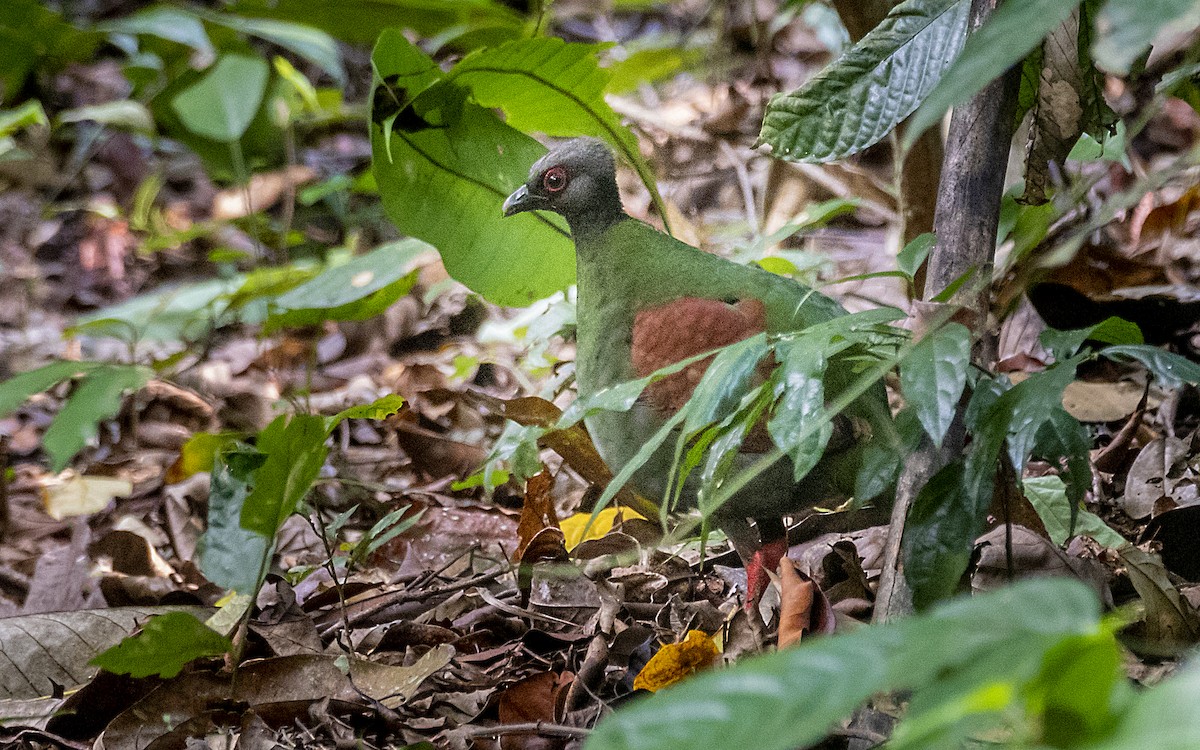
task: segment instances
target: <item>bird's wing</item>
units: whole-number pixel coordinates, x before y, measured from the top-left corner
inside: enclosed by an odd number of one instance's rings
[[[695,297],[685,297],[667,303],[643,309],[636,314],[632,332],[632,362],[638,377],[644,377],[662,368],[699,354],[740,341],[766,330],[765,308],[761,300],[751,299],[731,302],[723,300]],[[665,414],[675,413],[687,402],[711,361],[710,357],[694,363],[677,373],[649,385],[642,395],[643,401]]]

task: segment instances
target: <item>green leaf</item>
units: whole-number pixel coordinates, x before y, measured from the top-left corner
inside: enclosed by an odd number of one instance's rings
[[[1106,630],[1068,637],[1048,651],[1044,657],[1041,671],[1027,688],[1029,708],[1043,717],[1042,742],[1051,747],[1061,748],[1085,746],[1110,734],[1119,717],[1114,711],[1113,696],[1119,686],[1123,686],[1122,651],[1112,634]]]
[[[197,543],[197,554],[201,570],[209,581],[228,590],[255,597],[267,572],[269,560],[274,548],[274,538],[242,527],[240,519],[250,490],[248,482],[234,474],[226,457],[214,463],[210,481],[207,520],[207,528]]]
[[[202,22],[194,15],[184,10],[163,5],[145,9],[131,15],[98,24],[99,29],[106,32],[134,35],[149,35],[187,46],[199,53],[202,60],[209,63],[215,56],[216,52]]]
[[[119,128],[148,135],[155,134],[155,127],[152,115],[146,107],[139,102],[127,99],[121,99],[100,104],[82,107],[61,112],[58,116],[59,123],[69,123],[85,121],[93,121],[103,125]]]
[[[504,109],[507,123],[518,130],[562,137],[588,135],[602,138],[615,148],[635,169],[649,191],[660,217],[668,215],[658,191],[652,170],[640,153],[636,139],[603,99],[610,73],[597,65],[597,53],[607,46],[567,43],[553,36],[514,41],[474,52],[465,58],[448,73],[446,81],[470,88],[475,101],[484,107]]]
[[[584,744],[584,750],[672,750],[689,747],[752,747],[758,750],[783,750],[815,744],[873,694],[898,690],[919,690],[934,685],[948,670],[971,670],[973,664],[991,655],[1009,655],[1011,663],[1023,668],[1033,663],[1025,656],[1044,653],[1067,636],[1090,633],[1098,622],[1098,605],[1093,594],[1078,581],[1045,579],[1020,583],[993,593],[957,600],[924,615],[815,640],[804,646],[740,661],[735,666],[698,675],[653,696],[628,704],[602,720]],[[1010,666],[992,679],[1018,679],[1026,676]],[[999,656],[990,663],[1005,664]]]
[[[50,125],[40,101],[32,100],[10,110],[0,110],[0,137],[10,136],[19,131],[34,125]]]
[[[256,442],[256,449],[267,458],[255,473],[253,490],[246,499],[241,514],[241,527],[272,539],[285,520],[291,515],[308,492],[318,475],[327,455],[326,439],[327,435],[325,419],[319,416],[299,414],[289,420],[286,415],[278,417],[260,433]]]
[[[1065,359],[1076,354],[1087,340],[1113,345],[1142,344],[1144,340],[1141,331],[1137,325],[1118,317],[1111,317],[1089,328],[1069,330],[1061,330],[1048,328],[1039,335],[1039,342],[1048,349],[1056,359]]]
[[[154,376],[150,368],[122,365],[100,365],[88,371],[55,418],[43,437],[43,445],[50,457],[50,468],[56,472],[63,470],[73,457],[96,435],[98,423],[116,415],[120,408],[125,391],[139,389]]]
[[[404,401],[403,397],[397,394],[388,394],[371,403],[351,407],[340,412],[328,420],[328,427],[330,431],[338,424],[347,419],[365,419],[380,420],[398,412],[403,405]]]
[[[1092,52],[1095,61],[1102,68],[1114,74],[1123,75],[1129,73],[1133,62],[1143,55],[1157,36],[1163,33],[1174,34],[1188,32],[1200,24],[1200,5],[1193,0],[1107,0],[1096,21],[1097,37]]]
[[[780,342],[775,351],[781,362],[776,375],[775,396],[779,398],[767,423],[768,432],[778,448],[791,458],[794,466],[794,476],[797,482],[804,478],[822,456],[833,432],[831,417],[825,409],[825,390],[823,380],[827,363],[826,353],[821,346],[813,346],[809,340],[801,339],[797,342]]]
[[[698,47],[681,47],[678,39],[662,40],[669,46],[661,46],[636,50],[623,59],[610,64],[607,69],[610,77],[605,89],[606,93],[621,94],[632,92],[640,85],[657,81],[674,75],[683,69],[698,63],[704,56],[704,50]]]
[[[341,87],[345,82],[345,75],[336,41],[326,33],[313,27],[283,20],[256,19],[216,13],[205,13],[204,17],[213,22],[268,41],[292,52],[322,69]]]
[[[1121,720],[1105,740],[1090,746],[1088,750],[1142,750],[1147,747],[1147,738],[1152,737],[1155,750],[1192,750],[1200,745],[1200,711],[1195,711],[1195,697],[1200,694],[1200,662],[1194,658],[1163,682],[1136,695],[1130,707],[1121,715]]]
[[[1164,387],[1177,388],[1185,383],[1192,384],[1200,383],[1200,365],[1183,357],[1153,346],[1122,345],[1109,347],[1101,351],[1104,356],[1122,361],[1135,360],[1142,364]]]
[[[524,19],[515,11],[491,0],[238,0],[231,9],[243,16],[278,18],[319,28],[344,41],[368,45],[376,39],[380,29],[409,29],[426,38],[454,28],[475,29],[496,26],[519,29]]]
[[[383,32],[373,56],[377,76],[374,92],[374,123],[371,129],[374,172],[388,216],[402,233],[424,240],[437,247],[451,276],[498,305],[525,306],[570,286],[574,280],[574,250],[562,218],[538,212],[505,219],[499,209],[505,197],[523,183],[530,165],[546,151],[543,145],[499,120],[492,111],[466,101],[466,91],[446,84],[415,102],[411,100],[442,75],[435,63],[396,30]]]
[[[905,578],[913,592],[914,606],[922,609],[953,594],[970,560],[972,545],[981,524],[977,508],[990,500],[991,485],[967,487],[963,462],[954,462],[941,469],[922,488],[914,500],[907,519],[902,542]]]
[[[889,133],[929,95],[964,44],[970,3],[966,0],[908,0],[894,7],[882,23],[861,39],[853,48],[798,90],[773,96],[767,108],[758,142],[771,145],[775,157],[794,161],[823,162],[844,158],[877,143]]]
[[[1066,464],[1061,475],[1067,484],[1068,499],[1077,506],[1092,487],[1092,476],[1090,458],[1091,440],[1088,430],[1075,418],[1060,407],[1055,407],[1046,422],[1040,427],[1036,437],[1034,453],[1054,465],[1061,463]]]
[[[914,114],[904,135],[904,149],[909,148],[923,132],[940,120],[947,110],[968,100],[989,83],[1021,60],[1070,15],[1078,5],[1079,0],[1005,0],[979,29],[970,34],[958,58],[943,75],[937,85]]]
[[[919,269],[936,243],[936,235],[930,232],[919,235],[908,243],[897,255],[897,268],[907,276],[910,281],[914,278]]]
[[[0,417],[6,416],[15,410],[32,395],[44,391],[62,381],[90,371],[104,365],[96,362],[56,361],[40,368],[19,374],[0,384]]]
[[[1052,542],[1060,546],[1076,535],[1088,536],[1104,546],[1114,549],[1127,545],[1128,541],[1092,512],[1078,509],[1078,503],[1068,499],[1065,483],[1059,476],[1048,476],[1028,478],[1023,481],[1023,491],[1043,522]]]
[[[1000,453],[1007,441],[1010,460],[1019,476],[1028,456],[1037,432],[1055,409],[1061,409],[1062,392],[1073,377],[1079,357],[1057,364],[1025,380],[1003,393],[998,393],[998,385],[985,380],[976,389],[965,415],[968,428],[974,436],[965,462],[952,464],[938,472],[918,494],[911,509],[904,536],[905,576],[913,590],[914,605],[924,607],[952,593],[968,563],[974,540],[981,530],[991,503]]]
[[[329,268],[310,280],[282,294],[271,303],[272,313],[266,324],[267,334],[284,326],[313,326],[328,321],[364,320],[381,313],[395,301],[409,292],[416,281],[416,275],[410,272],[416,258],[433,249],[421,240],[408,239],[384,245],[364,255],[356,257],[343,264]]]
[[[227,652],[231,646],[229,639],[213,631],[193,615],[185,612],[171,612],[151,617],[144,626],[141,633],[127,638],[93,658],[90,663],[117,674],[128,674],[135,678],[142,678],[154,675],[168,679],[176,676],[190,662],[200,657],[218,656]]]
[[[902,364],[900,376],[902,392],[935,445],[940,445],[952,421],[965,385],[970,363],[971,333],[966,327],[956,323],[949,323],[929,333],[915,344]]]
[[[766,334],[761,333],[723,348],[704,372],[689,401],[689,414],[684,426],[684,434],[690,436],[711,424],[720,421],[733,412],[747,389],[750,380],[757,370],[759,362],[767,352]]]
[[[265,94],[270,75],[269,65],[261,58],[235,54],[226,54],[197,82],[175,96],[171,101],[171,105],[185,127],[196,135],[220,142],[231,143],[240,139],[254,119]]]

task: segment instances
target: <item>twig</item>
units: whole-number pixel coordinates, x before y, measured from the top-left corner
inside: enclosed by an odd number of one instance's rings
[[[514,734],[537,734],[550,736],[574,738],[584,738],[588,736],[591,730],[546,722],[538,721],[532,722],[473,728],[462,732],[460,736],[471,738],[478,737],[507,735]]]

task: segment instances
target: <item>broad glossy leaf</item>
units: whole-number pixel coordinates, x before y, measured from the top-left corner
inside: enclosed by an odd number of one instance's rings
[[[773,97],[766,110],[759,142],[771,145],[775,157],[795,161],[820,162],[836,160],[861,151],[884,138],[927,97],[964,44],[970,2],[966,0],[908,0],[894,7],[885,20],[842,56],[800,89]]]
[[[288,419],[285,415],[278,417],[260,433],[256,442],[256,449],[267,458],[254,474],[254,489],[246,499],[241,514],[241,527],[272,539],[287,517],[291,515],[308,492],[318,475],[327,455],[326,439],[327,435],[325,418],[319,416],[299,414]]]
[[[202,22],[196,16],[181,9],[163,5],[142,10],[126,17],[110,20],[97,25],[99,29],[106,32],[135,35],[149,35],[188,46],[198,53],[205,62],[210,61],[215,57],[216,52]]]
[[[935,445],[940,445],[952,421],[965,385],[970,363],[971,333],[966,327],[956,323],[949,323],[927,334],[915,344],[902,363],[900,377],[903,394]]]
[[[730,668],[696,676],[651,697],[627,705],[602,720],[584,744],[585,750],[673,750],[690,747],[752,747],[758,750],[779,750],[812,745],[874,693],[931,685],[948,669],[966,669],[986,655],[1001,652],[1015,655],[1046,652],[1065,637],[1093,631],[1100,615],[1094,595],[1079,582],[1060,579],[1022,582],[996,592],[951,602],[927,614],[880,626],[872,626],[817,640],[803,647],[743,660]]]
[[[1072,503],[1079,504],[1093,485],[1089,454],[1092,442],[1088,430],[1074,417],[1060,407],[1052,410],[1047,421],[1038,429],[1034,449],[1035,454],[1055,465],[1061,461],[1065,466],[1062,475],[1067,485],[1068,496]]]
[[[198,136],[225,143],[231,143],[240,139],[254,119],[267,89],[270,73],[267,63],[260,58],[236,54],[226,54],[196,83],[178,94],[171,100],[171,105],[185,127]]]
[[[527,135],[500,121],[492,111],[467,101],[468,91],[452,84],[435,84],[441,74],[435,63],[396,30],[382,33],[372,58],[378,75],[374,89],[375,115],[371,130],[374,172],[387,214],[401,232],[437,246],[449,274],[496,304],[522,307],[567,287],[574,282],[574,251],[563,220],[555,215],[533,212],[505,219],[499,210],[506,196],[524,182],[529,167],[546,149]]]
[[[909,148],[924,131],[939,121],[948,109],[967,101],[981,89],[1023,58],[1074,11],[1080,0],[1005,0],[979,29],[970,34],[957,60],[945,71],[937,85],[915,112],[904,137],[904,148]]]
[[[766,335],[761,333],[723,348],[708,367],[689,400],[689,414],[684,426],[684,433],[690,435],[701,429],[728,416],[741,400],[767,349]]]
[[[615,148],[635,168],[651,195],[660,216],[667,216],[651,169],[639,151],[636,138],[604,100],[604,91],[609,81],[609,72],[597,64],[597,53],[606,46],[568,43],[553,36],[518,40],[476,51],[465,58],[448,73],[446,80],[470,88],[474,100],[485,107],[503,109],[508,125],[525,132],[538,132],[561,137],[589,135],[601,138]]]
[[[981,522],[977,508],[982,504],[980,494],[990,501],[991,490],[990,475],[985,486],[967,487],[963,462],[955,462],[938,471],[920,491],[914,500],[905,524],[903,539],[904,575],[912,591],[915,607],[922,609],[953,594],[970,560],[973,541],[978,534]]]
[[[75,389],[43,436],[43,445],[50,457],[51,469],[56,472],[65,468],[70,461],[96,434],[99,422],[114,416],[119,411],[125,391],[140,389],[154,375],[149,368],[123,365],[102,365],[89,371]]]
[[[821,458],[833,431],[831,417],[825,409],[825,392],[823,380],[827,363],[825,350],[802,339],[795,343],[780,342],[776,349],[777,357],[781,358],[775,389],[778,400],[767,423],[768,431],[776,446],[792,459],[796,481],[801,481]]]

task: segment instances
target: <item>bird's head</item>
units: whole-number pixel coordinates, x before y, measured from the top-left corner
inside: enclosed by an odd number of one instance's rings
[[[504,201],[503,210],[505,217],[532,210],[548,210],[556,212],[566,218],[574,234],[605,227],[620,218],[623,214],[616,182],[614,157],[608,146],[596,138],[577,138],[558,145],[532,166],[528,180]]]

